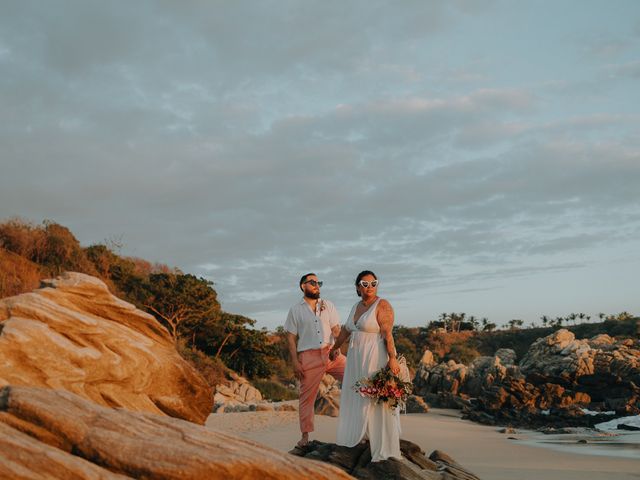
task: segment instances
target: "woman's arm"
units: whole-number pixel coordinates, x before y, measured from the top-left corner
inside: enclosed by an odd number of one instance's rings
[[[394,321],[394,312],[389,302],[385,299],[381,299],[377,307],[376,316],[381,332],[380,332],[385,344],[389,358],[388,365],[392,372],[396,375],[399,373],[400,368],[396,358],[397,354],[393,337],[392,332]]]

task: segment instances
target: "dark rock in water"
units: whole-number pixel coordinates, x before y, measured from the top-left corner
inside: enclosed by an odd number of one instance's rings
[[[319,460],[338,466],[356,478],[366,480],[479,480],[477,476],[467,470],[446,454],[437,450],[427,458],[419,446],[406,440],[401,440],[402,460],[392,458],[379,462],[371,462],[371,454],[368,440],[352,448],[316,441],[310,442],[307,446],[294,448],[290,453],[310,459]]]
[[[640,431],[640,427],[635,426],[631,425],[623,424],[618,424],[617,427],[618,430],[636,431]]]

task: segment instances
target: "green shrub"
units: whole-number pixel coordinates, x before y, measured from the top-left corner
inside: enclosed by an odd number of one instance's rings
[[[452,359],[459,363],[465,364],[466,365],[470,364],[473,360],[482,355],[476,349],[466,344],[462,343],[457,343],[452,345],[450,350],[445,356],[444,360],[447,361]]]
[[[255,388],[257,388],[261,393],[264,399],[274,401],[281,401],[297,399],[299,397],[297,390],[289,388],[279,382],[267,379],[257,379],[252,382]]]
[[[229,370],[220,359],[208,356],[199,350],[187,346],[183,339],[179,339],[177,345],[177,349],[180,355],[189,363],[204,377],[208,384],[212,387],[216,385],[225,383],[228,376]]]

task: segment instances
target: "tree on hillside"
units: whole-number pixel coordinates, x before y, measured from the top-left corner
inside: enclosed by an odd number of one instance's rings
[[[524,321],[520,319],[513,319],[508,322],[509,327],[511,330],[515,330],[521,327],[524,323]]]
[[[168,330],[175,342],[179,335],[187,332],[194,342],[195,338],[202,330],[209,320],[219,315],[220,309],[216,291],[212,287],[213,283],[205,279],[196,277],[190,274],[175,274],[160,273],[150,275],[147,286],[149,295],[144,305]]]
[[[206,339],[207,344],[204,348],[211,355],[222,359],[228,367],[250,377],[268,377],[274,371],[269,359],[279,356],[278,345],[271,343],[266,330],[257,330],[253,328],[255,320],[239,315],[221,312],[214,327],[203,335]]]
[[[540,317],[543,325],[543,327],[547,327],[548,324],[550,324],[551,320],[547,315],[542,315],[544,316]]]
[[[487,332],[491,332],[495,330],[496,328],[496,324],[492,322],[489,322],[489,321],[487,317],[483,317],[481,321],[482,325],[482,331]]]
[[[471,315],[468,319],[468,321],[474,331],[478,331],[479,330],[480,322],[474,315]]]

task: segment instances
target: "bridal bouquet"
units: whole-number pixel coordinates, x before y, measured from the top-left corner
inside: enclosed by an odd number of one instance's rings
[[[392,409],[399,408],[404,411],[406,404],[406,400],[411,393],[413,388],[404,357],[398,357],[401,369],[397,376],[392,373],[388,366],[386,366],[368,378],[363,378],[357,381],[353,388],[357,392],[363,397],[369,397],[377,403],[382,402],[388,407]]]

